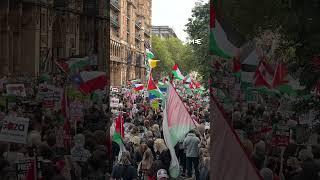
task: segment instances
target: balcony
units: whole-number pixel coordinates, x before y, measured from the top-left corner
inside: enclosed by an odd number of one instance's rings
[[[137,3],[136,5],[135,0],[127,0],[128,4],[130,4],[134,6],[136,9],[137,7]]]
[[[141,35],[139,34],[135,36],[135,39],[139,41],[141,41]]]
[[[142,22],[140,21],[135,21],[135,26],[139,29],[141,29]]]
[[[110,0],[111,8],[112,8],[117,11],[119,12],[120,11],[120,7],[119,0]]]
[[[146,37],[150,37],[151,35],[150,36],[150,31],[149,30],[145,30],[144,33],[146,36]]]
[[[118,16],[111,16],[110,20],[113,27],[115,28],[119,28],[119,23]]]

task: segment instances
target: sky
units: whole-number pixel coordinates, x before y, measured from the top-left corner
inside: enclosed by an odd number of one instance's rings
[[[199,2],[199,0],[152,0],[152,25],[157,26],[164,26],[166,25],[171,27],[175,32],[179,39],[185,42],[188,36],[186,32],[182,31],[187,28],[185,28],[185,24],[187,24],[188,20],[191,16],[192,12],[191,12],[193,7],[195,6],[195,2]]]

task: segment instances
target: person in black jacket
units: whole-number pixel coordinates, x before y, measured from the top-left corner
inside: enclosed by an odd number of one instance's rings
[[[319,180],[319,176],[318,175],[319,169],[317,165],[316,164],[313,159],[313,155],[312,152],[306,149],[302,149],[299,153],[299,161],[300,159],[302,163],[301,165],[302,171],[299,173],[298,178],[294,179],[295,180],[306,180],[304,179],[313,180]]]

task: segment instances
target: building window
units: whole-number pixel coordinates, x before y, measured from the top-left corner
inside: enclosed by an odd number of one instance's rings
[[[41,15],[41,31],[43,32],[47,31],[47,17],[46,12],[42,12]]]

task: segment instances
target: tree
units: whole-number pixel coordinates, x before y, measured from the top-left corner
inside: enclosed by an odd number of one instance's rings
[[[209,39],[209,5],[208,3],[202,4],[204,3],[197,3],[195,7],[193,8],[192,13],[192,17],[188,19],[188,23],[186,25],[186,31],[188,34],[190,39],[200,39],[202,40],[200,46],[199,44],[195,44],[189,45],[190,51],[193,52],[192,57],[193,61],[189,63],[192,64],[193,70],[199,73],[201,77],[203,85],[207,85],[207,81],[210,77],[210,75],[211,69],[209,65],[212,61],[208,55]]]
[[[172,68],[175,63],[179,64],[179,66],[183,74],[186,74],[190,72],[194,69],[191,63],[193,59],[193,53],[189,46],[182,43],[179,39],[175,38],[161,38],[153,35],[152,40],[152,49],[154,53],[156,59],[160,60],[159,64],[158,65],[156,69],[155,67],[155,72],[158,76],[162,74],[162,75],[165,74],[170,75],[172,70]]]
[[[314,55],[319,54],[320,48],[320,23],[316,23],[320,21],[320,5],[319,1],[284,0],[246,0],[242,1],[236,0],[219,0],[219,16],[223,16],[223,19],[231,23],[239,32],[245,36],[248,42],[258,34],[258,29],[269,29],[273,31],[279,29],[281,34],[285,40],[279,48],[281,50],[286,49],[285,55],[294,53],[294,57],[291,57],[287,63],[290,68],[291,73],[298,72],[298,76],[300,80],[301,84],[305,85],[308,90],[312,89],[316,82],[315,80],[320,78],[316,74],[309,71],[311,66],[310,61]]]

